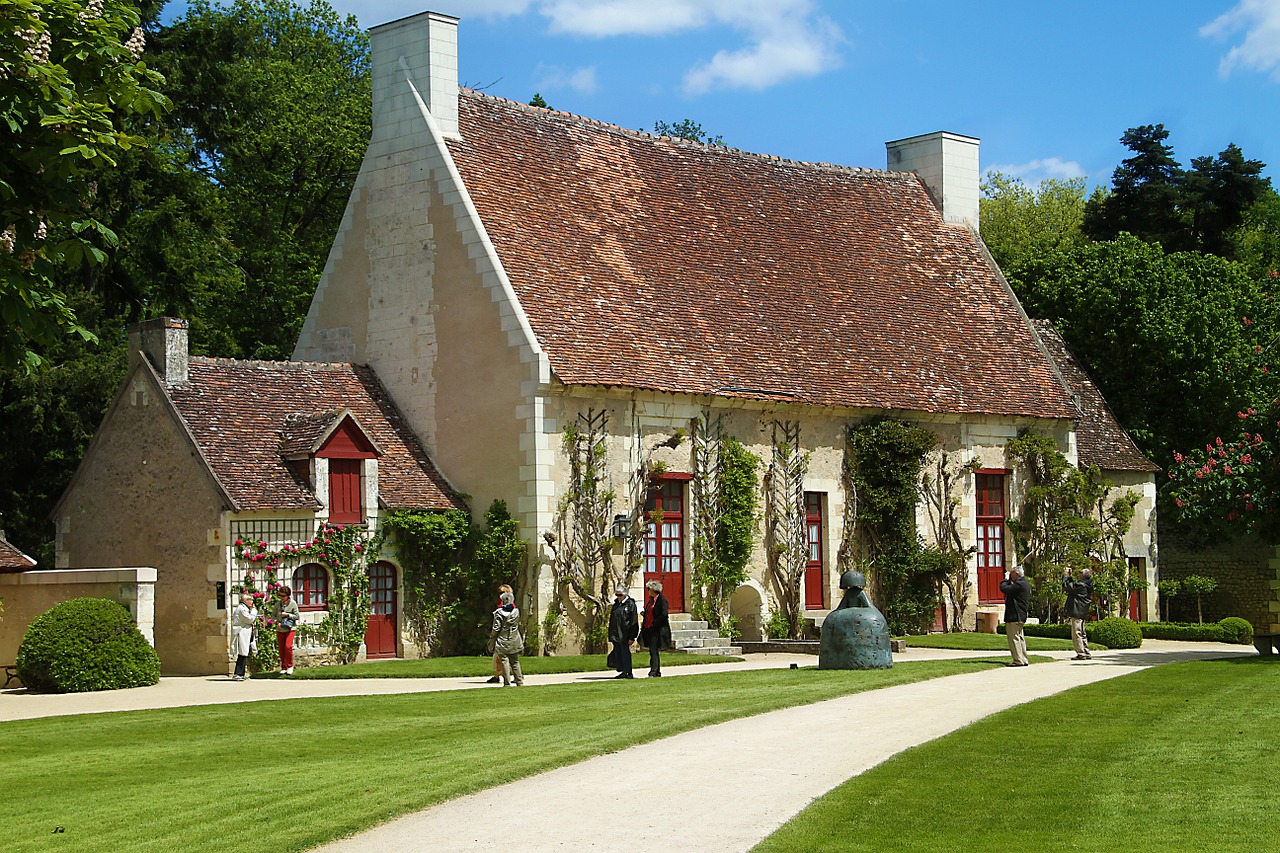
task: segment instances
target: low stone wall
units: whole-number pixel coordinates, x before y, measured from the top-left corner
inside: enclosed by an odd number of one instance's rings
[[[154,645],[154,592],[157,573],[153,567],[39,570],[0,574],[0,598],[5,605],[0,617],[0,664],[10,664],[14,662],[27,628],[34,619],[57,604],[70,599],[83,597],[109,599],[123,604],[131,613],[144,637]]]
[[[1160,580],[1181,580],[1190,575],[1215,578],[1218,583],[1218,589],[1202,598],[1203,617],[1206,622],[1219,620],[1228,616],[1238,616],[1249,620],[1257,632],[1266,632],[1280,617],[1275,611],[1277,571],[1274,565],[1277,548],[1256,537],[1242,537],[1217,545],[1199,546],[1172,532],[1161,530]],[[1170,621],[1196,622],[1196,598],[1183,592],[1170,600],[1168,617]],[[1166,602],[1161,601],[1161,616],[1163,620]]]

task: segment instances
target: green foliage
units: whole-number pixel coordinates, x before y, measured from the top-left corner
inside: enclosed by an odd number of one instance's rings
[[[1202,597],[1211,593],[1217,588],[1217,582],[1215,578],[1196,575],[1188,575],[1182,579],[1182,590],[1188,594],[1195,596],[1196,600],[1198,622],[1203,623]]]
[[[934,449],[938,438],[929,430],[889,419],[877,419],[847,428],[844,475],[856,499],[855,552],[869,579],[869,594],[884,614],[893,634],[921,632],[933,619],[934,610],[940,603],[940,585],[951,564],[938,548],[925,550],[916,529],[916,510],[920,497],[919,485],[926,455]]]
[[[1226,617],[1217,623],[1222,629],[1224,642],[1246,645],[1251,644],[1253,639],[1253,626],[1249,621],[1240,617]]]
[[[1086,623],[1086,632],[1090,640],[1113,649],[1128,649],[1141,647],[1142,641],[1142,633],[1137,624],[1130,619],[1119,617],[1109,617],[1096,622]]]
[[[19,676],[26,687],[39,692],[62,693],[120,689],[157,684],[160,676],[160,662],[154,650],[140,632],[128,610],[117,602],[103,599],[77,598],[60,603],[33,620],[23,638],[16,661]]]
[[[531,106],[547,109],[551,109],[551,108],[540,93],[535,93],[529,102],[530,107]]]
[[[1167,622],[1169,613],[1170,599],[1176,597],[1181,588],[1181,584],[1176,580],[1170,579],[1160,580],[1157,587],[1161,603],[1163,603],[1165,608],[1165,619]]]
[[[169,104],[157,90],[163,78],[142,60],[144,42],[137,3],[117,2],[88,7],[78,0],[9,0],[0,16],[0,67],[4,72],[0,95],[0,110],[6,131],[0,151],[0,336],[0,368],[32,368],[42,360],[32,346],[49,346],[69,332],[89,341],[93,335],[78,319],[66,292],[55,280],[61,270],[101,264],[107,256],[96,244],[114,247],[116,234],[85,210],[97,190],[91,177],[94,169],[114,167],[123,152],[149,143],[127,125],[130,116],[158,116]]]
[[[1084,213],[1086,182],[1083,178],[1066,180],[1050,179],[1043,181],[1035,188],[1029,187],[1020,179],[993,170],[985,175],[980,203],[981,236],[1001,268],[1014,268],[1027,256],[1036,257],[1081,245],[1085,239],[1080,229]]]
[[[763,626],[763,632],[766,637],[773,639],[790,639],[793,635],[791,623],[787,613],[780,608],[775,608]]]
[[[747,565],[755,545],[759,518],[760,497],[757,477],[762,460],[747,450],[737,439],[730,437],[721,442],[721,471],[715,503],[719,508],[713,540],[712,559],[697,561],[693,583],[696,592],[707,591],[695,596],[694,615],[717,629],[727,628],[729,600],[735,589],[748,578]]]
[[[1163,622],[1139,622],[1138,625],[1144,639],[1195,642],[1224,642],[1225,632],[1219,623],[1203,624],[1193,624],[1162,621]]]
[[[701,124],[688,118],[686,118],[674,123],[669,123],[665,121],[656,121],[654,127],[654,133],[660,136],[665,136],[683,139],[693,142],[697,142],[720,146],[725,144],[721,135],[711,136],[704,131]]]

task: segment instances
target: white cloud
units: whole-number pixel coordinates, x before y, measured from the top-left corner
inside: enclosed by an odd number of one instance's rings
[[[1224,79],[1238,67],[1270,73],[1273,80],[1280,82],[1280,0],[1241,0],[1236,6],[1213,21],[1200,28],[1199,35],[1220,40],[1243,30],[1244,40],[1230,49],[1220,62],[1219,73]]]
[[[595,65],[574,69],[567,69],[561,66],[549,65],[539,63],[534,70],[535,84],[538,88],[549,92],[569,88],[584,94],[594,94],[598,89]]]
[[[1067,161],[1057,157],[1049,157],[1018,164],[1002,164],[989,166],[988,171],[996,171],[1008,176],[1018,178],[1030,186],[1036,186],[1046,179],[1057,179],[1062,180],[1087,177],[1085,170],[1076,161]]]
[[[707,29],[729,29],[743,34],[747,43],[739,48],[722,50],[689,70],[684,78],[685,93],[700,94],[713,89],[763,89],[792,78],[816,75],[841,64],[837,47],[844,39],[838,27],[827,18],[816,14],[812,0],[541,0],[536,10],[549,20],[551,33],[597,38],[628,36],[662,36]]]

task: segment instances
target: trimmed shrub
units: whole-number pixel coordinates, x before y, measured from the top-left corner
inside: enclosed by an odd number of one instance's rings
[[[1071,639],[1070,626],[1066,624],[1024,624],[1024,635],[1032,637],[1044,637],[1062,639]],[[1000,623],[997,630],[1001,634],[1007,634],[1005,623]]]
[[[1222,626],[1216,623],[1204,624],[1169,622],[1143,622],[1138,624],[1143,637],[1149,639],[1200,642],[1224,642],[1224,631]]]
[[[128,610],[121,604],[106,599],[78,598],[60,603],[33,620],[24,637],[16,659],[18,674],[24,685],[35,691],[59,693],[98,691],[152,685],[159,682],[160,664],[157,654],[137,628]]]
[[[1245,645],[1251,644],[1253,640],[1253,626],[1249,621],[1240,617],[1226,617],[1217,623],[1223,630],[1223,642]]]
[[[1086,632],[1090,641],[1115,649],[1137,648],[1141,647],[1143,636],[1136,622],[1125,618],[1109,617],[1099,621],[1086,624]]]

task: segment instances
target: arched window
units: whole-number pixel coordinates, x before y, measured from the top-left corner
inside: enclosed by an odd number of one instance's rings
[[[314,610],[323,610],[327,608],[328,588],[328,573],[321,565],[312,563],[301,566],[293,572],[293,583],[295,594],[295,599],[301,611]]]

